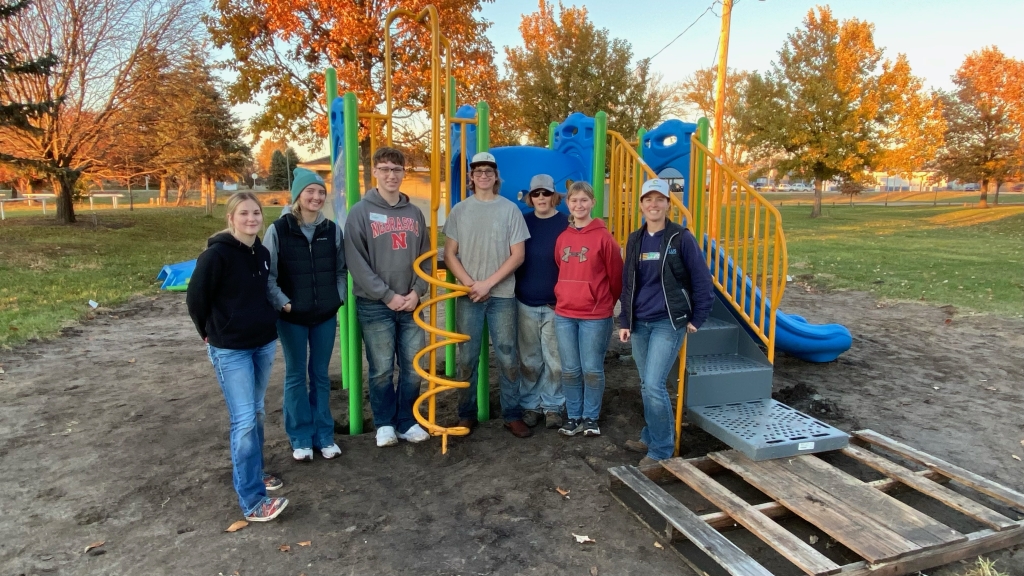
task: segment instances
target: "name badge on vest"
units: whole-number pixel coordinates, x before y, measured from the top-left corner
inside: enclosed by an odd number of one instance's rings
[[[656,261],[660,260],[660,252],[642,252],[640,255],[640,262],[651,261]]]

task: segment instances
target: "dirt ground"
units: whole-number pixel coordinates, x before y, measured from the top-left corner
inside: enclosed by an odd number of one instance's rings
[[[139,299],[66,331],[62,337],[0,353],[0,484],[0,575],[65,574],[254,574],[567,575],[689,574],[689,570],[672,551],[655,546],[656,538],[608,494],[607,468],[639,460],[620,446],[642,426],[642,408],[633,361],[617,343],[606,365],[608,383],[600,438],[564,438],[547,429],[526,440],[514,439],[495,420],[484,424],[469,438],[452,440],[450,454],[440,455],[440,441],[376,449],[372,433],[337,437],[344,455],[335,461],[293,462],[281,422],[282,359],[278,357],[268,393],[265,452],[268,470],[282,476],[290,506],[277,521],[225,534],[224,529],[241,517],[231,485],[227,414],[202,344],[189,321],[181,294]],[[816,322],[840,322],[850,327],[856,342],[837,362],[816,365],[781,356],[775,377],[776,396],[845,430],[870,428],[1019,490],[1024,490],[1024,465],[1010,454],[1024,455],[1024,360],[1024,320],[959,314],[954,309],[912,304],[884,304],[863,293],[810,294],[797,287],[789,289],[784,308]],[[683,439],[691,457],[723,445],[692,427]],[[1024,550],[991,554],[1001,571],[1024,576]],[[347,426],[346,392],[338,390],[332,400],[340,427]],[[966,569],[956,564],[927,573],[946,576]],[[597,543],[577,544],[573,533],[591,537]],[[444,401],[439,413],[453,414],[452,401]],[[101,541],[104,546],[85,554],[86,545]],[[496,390],[492,390],[492,413],[498,413]],[[564,499],[555,489],[571,490]]]

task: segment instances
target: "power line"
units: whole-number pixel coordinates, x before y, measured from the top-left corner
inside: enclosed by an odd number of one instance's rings
[[[659,55],[681,37],[709,12],[711,12],[715,6],[721,3],[720,0],[716,0],[688,26],[675,37],[653,55],[645,60],[649,62]]]

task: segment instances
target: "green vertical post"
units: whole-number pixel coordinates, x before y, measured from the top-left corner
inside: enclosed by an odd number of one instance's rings
[[[332,103],[337,97],[337,77],[335,68],[328,68],[325,73],[326,110],[328,110],[329,146],[331,164],[332,179],[333,183],[333,173],[336,159],[335,155],[333,123],[331,123],[329,117]],[[339,350],[339,357],[341,368],[342,384],[343,390],[348,388],[349,380],[346,374],[346,370],[348,363],[347,353],[348,353],[347,343],[349,339],[346,309],[343,305],[338,314],[339,339],[341,343]]]
[[[456,79],[450,76],[448,86],[448,113],[451,115],[446,117],[448,121],[447,128],[449,136],[453,134],[451,121],[454,116],[457,107],[456,88]],[[456,299],[445,300],[445,329],[450,332],[456,332]],[[445,375],[449,378],[454,378],[456,373],[456,346],[452,344],[445,347]],[[444,208],[447,215],[452,200],[451,196],[452,190],[447,191],[447,201]],[[450,270],[446,272],[446,282],[455,283],[456,279]],[[446,166],[444,170],[450,170],[452,166]]]
[[[345,376],[348,383],[349,405],[349,424],[350,436],[363,433],[362,394],[362,366],[361,331],[357,319],[355,303],[351,297],[346,300],[345,310],[348,327],[348,339],[346,343],[348,350],[348,361]],[[359,185],[358,110],[356,95],[346,91],[343,102],[344,118],[344,153],[346,196],[347,209],[351,210],[360,197]],[[353,295],[352,276],[348,276],[348,295]]]
[[[555,139],[556,131],[558,124],[556,121],[552,121],[549,125],[548,130],[548,148],[554,150],[555,146]]]
[[[694,154],[691,150],[691,157],[696,164],[695,169],[695,177],[694,182],[689,183],[689,193],[693,198],[692,203],[694,207],[694,211],[693,216],[697,222],[703,222],[704,213],[707,209],[707,197],[704,192],[706,183],[706,172],[707,168],[704,154]],[[701,117],[697,123],[697,133],[698,139],[706,148],[709,142],[710,122],[706,117]],[[698,239],[699,243],[703,239]]]
[[[607,138],[607,113],[600,111],[595,114],[594,141],[594,152],[591,183],[595,194],[595,205],[592,211],[593,218],[603,218],[605,214],[605,169]]]
[[[478,364],[478,383],[477,387],[478,421],[490,420],[489,399],[489,329],[485,320],[482,332],[480,354]],[[477,152],[484,152],[489,150],[489,107],[486,102],[480,101],[477,106]]]

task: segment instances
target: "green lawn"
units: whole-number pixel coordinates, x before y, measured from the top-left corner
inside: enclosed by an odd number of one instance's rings
[[[1024,312],[1024,206],[983,210],[958,208],[849,206],[825,207],[822,218],[810,220],[807,206],[782,208],[789,249],[790,275],[825,287],[869,290],[881,297],[955,305],[964,309],[1018,316]],[[155,294],[159,288],[154,278],[162,265],[194,258],[203,248],[207,237],[224,226],[221,206],[216,217],[206,217],[199,208],[98,211],[95,223],[91,214],[83,213],[75,226],[57,226],[50,217],[20,217],[0,223],[0,347],[14,345],[34,337],[52,335],[64,325],[88,314],[88,299],[110,308],[137,294]]]
[[[1024,207],[984,209],[913,207],[889,208],[870,206],[824,208],[822,218],[811,220],[808,207],[782,207],[784,229],[787,237],[790,275],[827,287],[867,290],[886,298],[919,301],[942,305],[951,304],[965,309],[1018,316],[1024,314]]]
[[[93,300],[105,307],[114,306],[137,294],[155,294],[159,286],[155,278],[162,265],[195,258],[205,246],[205,238],[224,227],[223,207],[219,207],[218,217],[208,217],[198,208],[127,211],[121,210],[99,212],[94,223],[92,214],[79,214],[79,223],[71,226],[59,226],[49,217],[22,217],[5,221],[0,228],[0,346],[10,346],[34,337],[53,334],[69,321],[80,318],[88,312],[88,301]]]

